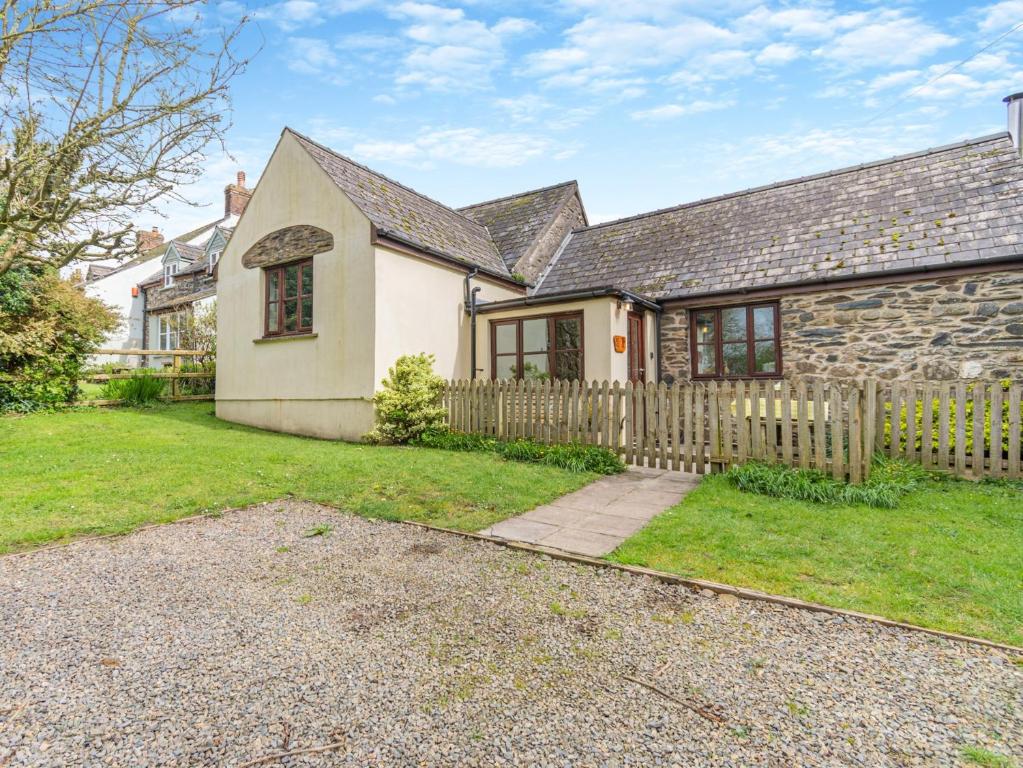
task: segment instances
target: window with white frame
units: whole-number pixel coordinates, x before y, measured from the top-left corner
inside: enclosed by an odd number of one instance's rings
[[[217,263],[221,255],[222,251],[220,250],[215,250],[210,253],[208,268],[208,272],[212,275],[213,270]]]
[[[184,314],[179,312],[160,315],[158,318],[158,329],[159,349],[164,350],[171,350],[179,348],[180,333],[185,321]]]
[[[163,283],[164,287],[170,287],[173,283],[173,276],[178,272],[178,264],[176,261],[164,265],[163,274]]]

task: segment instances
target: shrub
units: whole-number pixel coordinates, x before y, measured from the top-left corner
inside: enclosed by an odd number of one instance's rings
[[[383,388],[374,395],[373,400],[375,406],[377,423],[375,429],[365,437],[372,442],[406,443],[427,432],[441,427],[446,413],[440,402],[446,381],[433,372],[434,355],[422,353],[417,355],[407,355],[399,357],[382,382]]]
[[[870,478],[862,484],[852,484],[837,480],[817,470],[792,468],[781,465],[750,462],[731,468],[726,474],[731,483],[742,491],[823,504],[860,504],[882,508],[896,508],[900,498],[931,476],[918,465],[877,456],[874,460]]]
[[[184,395],[212,395],[215,391],[215,374],[216,368],[214,360],[210,359],[199,363],[183,363],[180,367],[180,373],[209,373],[214,375],[209,378],[187,378],[179,379],[179,394]]]
[[[76,399],[79,391],[78,382],[86,365],[89,353],[103,340],[105,333],[117,327],[118,319],[115,313],[103,303],[87,296],[70,280],[63,279],[53,269],[21,267],[0,275],[0,410],[30,410],[68,404]]]
[[[153,377],[150,373],[144,372],[125,379],[116,379],[108,381],[103,388],[103,399],[123,400],[125,404],[140,407],[150,406],[159,400],[165,389],[165,380]]]
[[[548,445],[525,439],[506,441],[483,435],[443,430],[435,430],[424,434],[414,441],[416,445],[449,450],[493,452],[508,460],[549,465],[577,472],[592,472],[602,474],[616,474],[625,470],[625,465],[613,451],[599,446],[589,446],[575,443]]]

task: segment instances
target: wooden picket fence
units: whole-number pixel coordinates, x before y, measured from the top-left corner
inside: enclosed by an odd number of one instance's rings
[[[618,382],[461,380],[448,382],[443,399],[450,428],[508,439],[526,438],[545,443],[578,443],[603,446],[618,453],[629,464],[700,473],[711,472],[753,459],[819,470],[857,483],[869,476],[872,456],[879,452],[964,476],[1021,478],[1021,383],[971,381],[880,384],[876,381],[798,383],[759,381],[624,385]]]

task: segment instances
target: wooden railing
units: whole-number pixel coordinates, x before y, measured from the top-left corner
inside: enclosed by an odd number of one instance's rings
[[[143,374],[152,378],[171,380],[170,393],[162,396],[160,400],[173,402],[188,401],[204,401],[215,400],[214,392],[198,394],[181,394],[183,380],[198,379],[206,379],[215,380],[215,371],[182,371],[183,359],[200,357],[207,358],[214,357],[210,351],[181,349],[167,350],[137,349],[98,349],[93,354],[100,355],[108,355],[171,358],[173,362],[169,368],[155,371],[132,369],[127,369],[122,372],[85,375],[82,380],[99,383],[115,380],[129,379]],[[81,399],[75,405],[99,406],[120,405],[123,401],[119,399]]]
[[[752,459],[816,469],[857,483],[869,476],[872,455],[879,452],[964,476],[1021,477],[1021,383],[971,381],[880,384],[876,381],[799,383],[754,381],[633,385],[570,381],[475,381],[449,381],[443,396],[450,428],[508,439],[527,438],[546,443],[573,442],[608,447],[632,464],[703,473]]]

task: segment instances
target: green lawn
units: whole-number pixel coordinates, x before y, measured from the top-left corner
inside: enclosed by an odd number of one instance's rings
[[[315,440],[257,430],[216,420],[211,403],[166,405],[147,410],[86,408],[69,411],[0,418],[0,553],[83,534],[123,532],[141,525],[293,495],[338,506],[363,516],[415,520],[466,530],[476,530],[577,489],[595,477],[547,467],[505,461],[493,455],[398,447],[379,447]]]
[[[823,506],[744,493],[734,489],[723,475],[710,476],[678,506],[654,520],[610,555],[613,560],[871,613],[926,626],[1023,646],[1023,492],[1009,486],[950,481],[929,483],[905,497],[896,510],[854,506]]]

